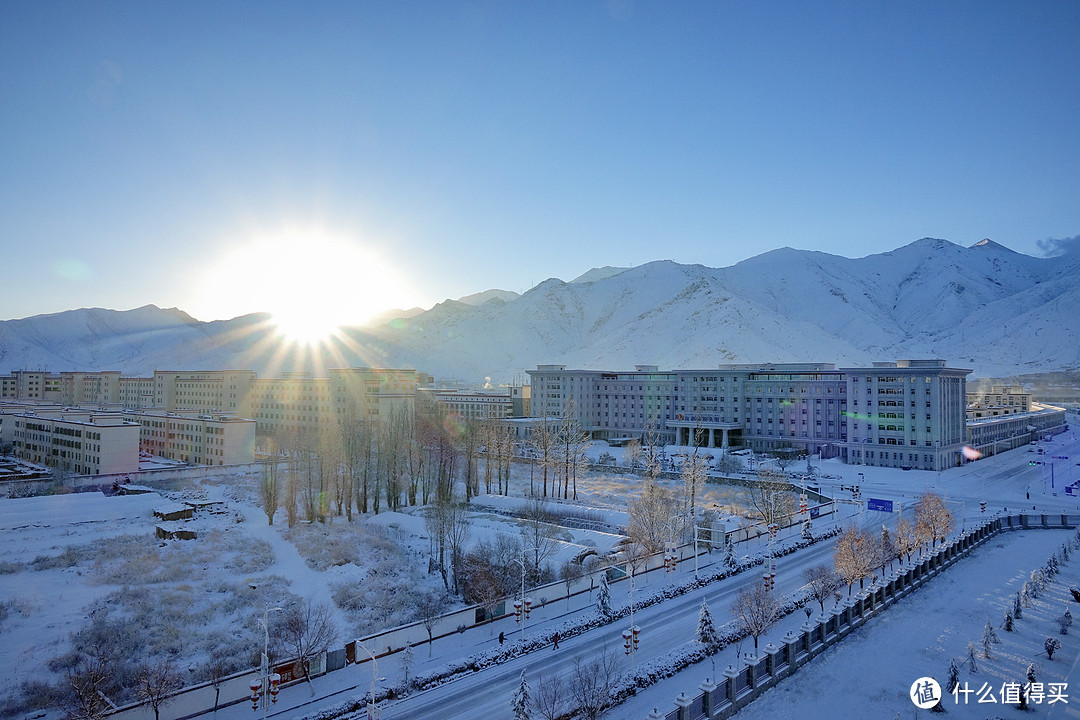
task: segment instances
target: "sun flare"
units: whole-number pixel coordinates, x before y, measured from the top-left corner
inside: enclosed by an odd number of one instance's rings
[[[306,233],[254,240],[240,247],[235,247],[215,265],[213,276],[207,280],[208,292],[215,293],[224,306],[244,308],[235,314],[257,311],[267,312],[284,341],[308,345],[326,342],[343,327],[362,325],[375,314],[391,307],[410,306],[410,288],[373,248],[316,233]]]

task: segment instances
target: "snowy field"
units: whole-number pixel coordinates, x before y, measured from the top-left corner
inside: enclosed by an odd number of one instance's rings
[[[1001,533],[906,598],[872,619],[739,712],[738,716],[760,720],[786,720],[792,717],[792,708],[798,708],[798,717],[810,720],[866,720],[930,717],[929,711],[917,709],[907,695],[916,679],[929,675],[945,687],[951,658],[960,666],[960,683],[976,693],[945,698],[946,717],[972,718],[1080,718],[1080,632],[1075,628],[1060,636],[1057,619],[1069,607],[1080,616],[1080,605],[1071,598],[1067,588],[1080,586],[1080,550],[1074,555],[1015,623],[1013,633],[1002,628],[1004,614],[1033,569],[1043,567],[1048,557],[1078,535],[1072,531],[1031,531]],[[697,694],[697,686],[714,671],[709,663],[701,663],[655,685],[617,708],[611,717],[644,719],[655,706],[665,713],[673,709],[678,693]],[[1034,661],[1038,683],[1069,683],[1068,703],[1044,701],[1023,712],[1000,702],[1004,682],[1026,682],[1026,670]],[[999,643],[992,645],[988,659],[981,649],[986,620],[992,621]],[[801,612],[767,634],[776,643],[788,629],[802,624]],[[1049,661],[1043,646],[1046,637],[1060,639],[1062,646]],[[977,693],[985,684],[992,688],[998,703],[979,702]],[[977,647],[975,672],[966,661],[969,641]],[[734,661],[730,650],[720,650],[718,669]]]
[[[417,598],[443,592],[441,576],[426,571],[430,542],[422,516],[413,507],[349,522],[340,517],[325,525],[301,524],[289,531],[282,510],[271,527],[256,503],[256,477],[210,477],[149,495],[109,498],[94,494],[0,501],[0,660],[9,671],[0,690],[0,705],[26,681],[54,681],[63,676],[63,658],[76,638],[85,645],[101,638],[119,644],[133,664],[146,652],[175,658],[194,683],[212,658],[225,655],[236,669],[252,666],[261,647],[261,611],[292,599],[312,598],[331,606],[340,644],[413,619]],[[1010,535],[1003,548],[983,548],[912,598],[926,597],[956,583],[933,614],[915,610],[902,622],[902,604],[868,627],[867,634],[898,623],[897,651],[916,653],[909,661],[883,664],[896,671],[856,685],[880,687],[881,706],[862,706],[843,717],[894,717],[884,706],[906,688],[899,678],[917,669],[940,678],[959,641],[977,640],[987,616],[1000,625],[1000,604],[1019,578],[1044,562],[1054,547],[1036,547],[1055,533],[1026,533]],[[986,501],[989,510],[1077,511],[1080,501],[1061,492],[1062,485],[1077,479],[1080,444],[1072,431],[1042,444],[1048,455],[1072,455],[1074,461],[1058,462],[1053,480],[1046,466],[1029,466],[1033,454],[1020,449],[940,473],[859,467],[833,461],[815,462],[823,491],[844,497],[838,486],[860,483],[863,497],[890,498],[908,509],[917,495],[931,488],[944,494],[960,526],[980,516],[979,501]],[[597,512],[610,524],[621,524],[641,479],[628,475],[598,472],[578,478],[578,505]],[[154,509],[173,508],[185,501],[217,504],[179,525],[197,531],[198,540],[161,542],[154,537]],[[518,534],[519,522],[504,513],[515,500],[481,496],[492,509],[475,516],[469,543]],[[564,529],[552,565],[590,548],[602,554],[616,545],[617,535],[595,530]],[[682,689],[695,689],[706,673],[689,669],[686,682],[664,681],[637,707],[629,703],[612,717],[643,717],[654,704],[668,707]],[[868,665],[865,658],[891,654],[893,641],[873,642],[832,673],[849,680]],[[741,488],[710,483],[698,498],[698,505],[722,510],[739,501]],[[515,466],[511,493],[520,497],[530,485],[530,467]],[[926,628],[927,618],[944,619],[974,603],[973,616],[956,617],[938,628]],[[796,685],[816,669],[810,667],[769,694],[797,693]],[[1051,594],[1080,578],[1067,579],[1080,559],[1073,560]],[[1008,650],[1019,658],[1039,655],[1042,638],[1030,649]],[[1015,671],[990,659],[982,675]],[[825,661],[865,638],[850,638],[820,660]],[[728,621],[727,606],[713,608],[719,624]],[[1035,623],[1040,611],[1037,604],[1023,623]],[[461,655],[474,650],[470,640],[462,643]],[[1075,659],[1065,641],[1061,657]],[[969,580],[953,580],[955,573],[971,573]],[[601,445],[592,451],[622,454]],[[767,707],[768,695],[751,707]],[[1036,543],[1027,551],[1009,549]],[[1005,658],[1011,636],[1001,646]],[[826,687],[823,679],[809,687]]]

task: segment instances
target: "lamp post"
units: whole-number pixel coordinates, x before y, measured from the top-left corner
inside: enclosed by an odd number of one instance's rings
[[[377,672],[378,666],[376,656],[371,650],[357,639],[356,644],[370,655],[372,664],[372,676],[370,688],[370,699],[367,708],[367,716],[368,720],[381,720],[381,709],[377,706],[375,698],[375,692],[376,682],[386,678],[377,678]]]
[[[624,640],[624,646],[626,654],[631,656],[631,668],[633,674],[636,663],[636,651],[638,647],[640,628],[634,624],[634,610],[633,595],[636,574],[633,570],[633,565],[627,563],[631,570],[630,579],[629,601],[630,615],[630,627],[621,633]]]
[[[515,620],[521,624],[521,638],[523,642],[525,638],[525,620],[528,619],[531,608],[531,598],[525,597],[525,591],[526,553],[533,550],[537,550],[537,547],[531,547],[527,548],[523,547],[521,560],[515,559],[513,560],[521,566],[521,599],[513,601],[513,606],[515,609]]]
[[[276,703],[280,680],[280,676],[277,672],[271,673],[268,652],[268,614],[272,611],[281,612],[283,607],[266,608],[260,624],[264,630],[264,648],[261,658],[259,676],[251,682],[249,686],[252,691],[251,700],[253,704],[253,711],[257,710],[261,700],[264,720],[267,716],[267,709],[269,704]],[[266,695],[271,696],[268,703]]]

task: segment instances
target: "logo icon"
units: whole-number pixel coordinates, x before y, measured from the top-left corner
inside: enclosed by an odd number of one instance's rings
[[[912,684],[909,694],[913,703],[920,709],[929,709],[936,705],[942,698],[940,685],[931,677],[921,677]]]

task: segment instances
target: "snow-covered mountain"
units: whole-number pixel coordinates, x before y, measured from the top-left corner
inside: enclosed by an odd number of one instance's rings
[[[569,282],[549,278],[523,294],[494,290],[440,303],[428,310],[375,327],[351,328],[322,350],[283,348],[267,315],[255,314],[209,324],[196,321],[179,310],[148,306],[125,312],[88,309],[0,322],[0,373],[18,369],[114,369],[144,375],[156,369],[253,368],[266,377],[289,369],[322,373],[327,367],[357,365],[412,366],[441,377],[504,382],[543,362],[590,368],[630,368],[636,363],[659,364],[662,368],[711,367],[719,363],[821,361],[852,365],[899,358],[939,357],[975,370],[975,377],[1080,368],[1080,257],[1033,258],[987,240],[966,248],[944,240],[924,239],[890,252],[856,259],[783,247],[723,269],[658,261],[634,268],[596,268]]]

